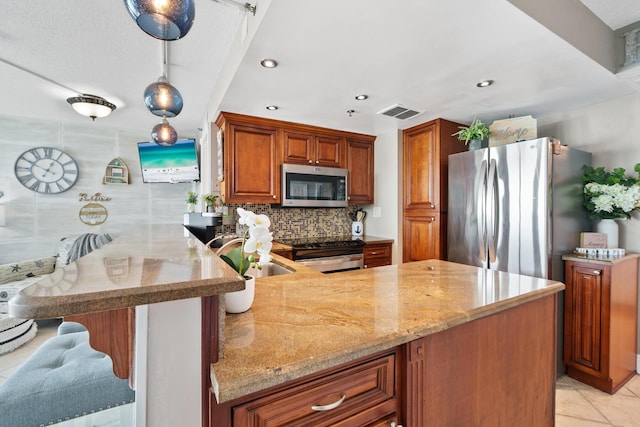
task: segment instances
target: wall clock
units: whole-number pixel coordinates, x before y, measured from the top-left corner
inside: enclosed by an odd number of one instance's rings
[[[27,150],[19,156],[15,163],[14,172],[19,182],[27,188],[38,193],[53,194],[61,193],[70,189],[76,182],[79,176],[79,169],[77,163],[71,156],[56,148],[50,147],[38,147]]]

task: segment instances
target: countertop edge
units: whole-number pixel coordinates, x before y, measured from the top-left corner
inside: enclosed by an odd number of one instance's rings
[[[559,293],[566,288],[562,282],[555,282],[547,287],[474,310],[467,315],[458,315],[438,324],[411,331],[402,331],[361,347],[353,348],[343,351],[314,356],[312,360],[306,359],[297,361],[288,365],[285,369],[281,366],[242,378],[242,380],[235,379],[232,387],[220,387],[215,376],[215,363],[210,366],[210,376],[218,403],[222,403],[246,396],[294,380],[362,358],[380,352],[391,349],[397,346],[482,318],[486,317],[535,300]]]

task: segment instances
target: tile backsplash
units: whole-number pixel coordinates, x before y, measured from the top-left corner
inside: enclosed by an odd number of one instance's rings
[[[226,204],[230,215],[234,216],[234,224],[239,219],[235,208],[240,207],[258,214],[266,214],[272,223],[270,229],[273,233],[274,239],[305,237],[315,237],[337,235],[351,234],[351,220],[348,214],[356,207],[346,208],[285,208],[264,204]],[[222,227],[225,233],[235,233],[235,225],[227,225]]]

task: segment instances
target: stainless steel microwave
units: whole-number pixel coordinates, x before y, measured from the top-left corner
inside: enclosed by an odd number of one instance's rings
[[[282,190],[281,195],[283,207],[347,207],[347,181],[348,169],[289,164],[282,164]]]

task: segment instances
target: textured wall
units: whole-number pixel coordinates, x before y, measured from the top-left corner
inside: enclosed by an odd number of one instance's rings
[[[54,254],[57,242],[62,236],[93,232],[107,232],[115,234],[132,224],[171,223],[181,223],[185,205],[184,200],[186,192],[191,189],[191,184],[146,184],[142,182],[136,143],[150,138],[146,133],[133,131],[106,129],[89,121],[83,126],[73,126],[57,122],[0,116],[0,189],[5,195],[0,201],[6,205],[6,225],[0,228],[0,264]],[[14,176],[14,164],[18,156],[28,149],[40,146],[50,146],[59,148],[74,157],[81,170],[77,183],[67,192],[55,195],[38,194],[22,186]],[[101,203],[108,211],[108,218],[104,224],[97,226],[86,225],[79,220],[79,209],[87,203],[79,200],[79,193],[95,194],[99,193],[112,199]],[[120,157],[128,166],[131,179],[131,185],[102,185],[102,179],[107,165],[114,157]]]
[[[159,223],[183,223],[186,193],[193,188],[192,184],[146,184],[142,182],[136,142],[148,140],[147,133],[128,130],[117,130],[99,127],[88,121],[86,126],[74,126],[50,121],[0,116],[0,189],[5,195],[0,201],[6,205],[6,226],[0,228],[0,264],[55,254],[57,243],[61,237],[89,232],[96,233],[110,233],[115,237],[133,224],[144,225]],[[51,146],[59,148],[74,157],[80,168],[80,175],[77,184],[66,192],[55,195],[38,194],[23,187],[14,176],[14,164],[18,156],[26,150],[40,146]],[[243,205],[244,208],[268,215],[273,223],[271,229],[276,237],[318,236],[351,233],[351,225],[346,209],[314,209],[278,208],[267,205]],[[108,210],[108,218],[102,225],[90,226],[79,221],[79,209],[87,203],[79,200],[79,193],[91,195],[99,193],[112,199],[100,203]],[[107,165],[114,157],[120,157],[128,166],[131,180],[129,185],[103,185],[102,180]],[[235,226],[228,226],[226,231],[235,231]],[[235,214],[235,205],[231,205],[229,210]]]

